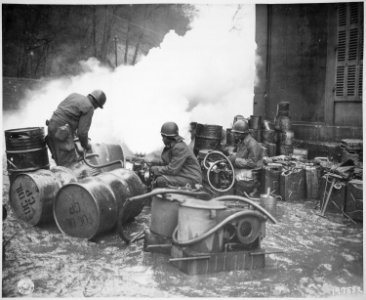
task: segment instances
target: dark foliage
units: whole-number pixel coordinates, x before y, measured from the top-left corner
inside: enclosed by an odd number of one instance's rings
[[[141,54],[146,54],[151,48],[159,45],[167,31],[174,30],[182,36],[189,28],[190,18],[195,11],[191,6],[170,4],[129,5],[47,5],[3,4],[2,10],[3,24],[3,76],[30,78],[51,77],[74,74],[80,71],[79,61],[95,57],[104,64],[112,67],[116,66],[116,52],[117,54],[117,65],[124,64],[135,64]]]

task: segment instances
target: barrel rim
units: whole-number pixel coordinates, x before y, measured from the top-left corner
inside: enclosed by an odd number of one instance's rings
[[[8,133],[19,133],[25,131],[35,131],[40,129],[44,131],[44,127],[23,127],[25,128],[20,128],[8,129],[3,132]]]
[[[53,204],[52,211],[53,209],[53,216],[56,224],[59,230],[65,235],[75,237],[75,236],[72,235],[64,231],[61,227],[56,216],[56,204],[60,194],[64,188],[71,186],[76,186],[83,189],[92,197],[94,205],[97,211],[97,215],[100,216],[100,209],[98,205],[96,205],[97,202],[95,198],[89,190],[81,184],[78,182],[74,182],[76,183],[70,183],[60,188],[56,195],[55,200]],[[86,237],[77,237],[78,238],[84,238],[88,240],[92,239],[94,237],[98,234],[98,229],[100,226],[100,218],[97,218],[97,224],[95,232],[90,236]]]

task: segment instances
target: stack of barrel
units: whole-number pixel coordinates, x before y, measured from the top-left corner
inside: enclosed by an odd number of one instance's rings
[[[293,153],[293,143],[294,133],[291,129],[291,120],[289,114],[289,102],[280,102],[277,106],[277,111],[276,116],[274,122],[274,126],[276,131],[277,141],[277,154],[289,156]]]

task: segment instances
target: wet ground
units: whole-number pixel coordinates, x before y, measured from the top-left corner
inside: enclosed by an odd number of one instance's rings
[[[235,271],[206,275],[188,276],[169,264],[168,256],[143,252],[143,240],[126,247],[117,234],[111,233],[94,242],[66,236],[60,233],[55,225],[49,225],[45,227],[32,227],[15,219],[12,211],[3,224],[3,240],[7,241],[5,259],[3,266],[2,297],[22,297],[17,286],[20,279],[29,278],[34,282],[34,291],[27,297],[95,297],[99,296],[192,297],[322,297],[334,296],[360,298],[363,290],[363,235],[362,224],[354,225],[345,220],[339,214],[327,214],[327,219],[316,216],[315,201],[308,201],[301,203],[278,203],[277,212],[278,224],[274,225],[267,222],[266,235],[261,246],[266,249],[279,249],[285,252],[267,255],[265,269],[249,271]],[[139,217],[139,222],[148,224],[149,220],[149,210],[147,206]],[[3,201],[7,203],[8,182],[4,176],[3,193]]]

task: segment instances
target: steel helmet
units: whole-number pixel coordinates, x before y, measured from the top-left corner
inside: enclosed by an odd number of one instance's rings
[[[233,125],[236,121],[241,120],[245,120],[245,117],[242,115],[238,115],[234,116]]]
[[[176,123],[174,122],[166,122],[162,125],[161,130],[161,135],[163,135],[169,137],[173,137],[178,136],[178,127]]]
[[[96,102],[98,106],[98,107],[103,108],[103,106],[106,102],[106,97],[105,93],[101,90],[95,90],[89,94]]]
[[[249,127],[247,121],[243,120],[239,120],[235,122],[232,128],[232,132],[235,133],[239,133],[244,134],[249,132]]]

